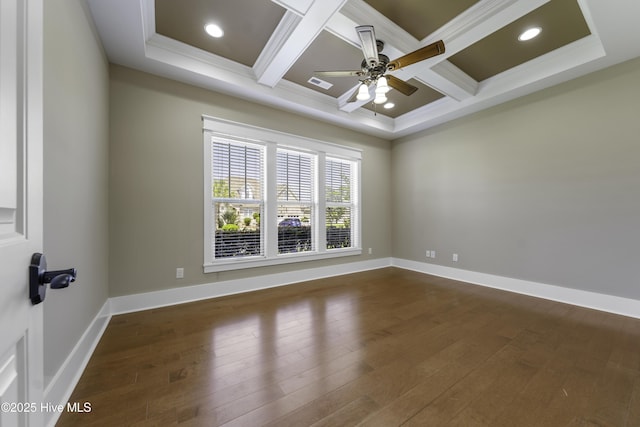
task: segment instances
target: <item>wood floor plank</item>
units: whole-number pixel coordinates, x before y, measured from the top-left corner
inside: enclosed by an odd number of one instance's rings
[[[626,417],[625,423],[625,427],[640,426],[640,378],[636,376],[633,392],[629,402],[629,408]]]
[[[640,426],[640,320],[600,312],[394,268],[388,268],[113,317],[69,401],[92,403],[92,413],[62,413],[57,426],[264,426],[281,427],[357,425],[366,426],[432,425],[471,426]]]
[[[351,426],[356,426],[362,418],[366,417],[369,413],[374,412],[377,408],[377,404],[366,396],[362,396],[342,407],[330,415],[315,423],[311,424],[311,427],[333,427],[340,426],[344,427]]]

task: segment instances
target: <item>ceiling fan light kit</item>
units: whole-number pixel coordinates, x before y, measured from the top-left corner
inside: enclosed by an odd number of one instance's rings
[[[386,94],[390,89],[388,85],[387,79],[383,76],[382,76],[380,77],[379,77],[376,83],[376,91],[375,89],[376,94]]]
[[[375,103],[373,104],[378,104],[378,105],[386,103],[388,100],[388,98],[384,95],[376,95],[373,102]]]
[[[395,71],[401,68],[441,54],[445,52],[445,46],[442,40],[436,42],[418,49],[392,61],[381,52],[384,47],[384,42],[376,39],[374,27],[369,24],[355,27],[360,40],[364,58],[361,64],[361,69],[353,71],[316,71],[313,75],[331,77],[348,77],[357,76],[360,80],[360,84],[355,94],[350,97],[348,102],[367,101],[371,98],[369,88],[370,84],[376,84],[374,104],[385,104],[388,100],[386,94],[392,88],[407,96],[413,94],[418,88],[388,73]]]
[[[359,87],[358,89],[357,100],[362,101],[368,101],[370,98],[369,90],[368,86],[364,83],[362,83]]]

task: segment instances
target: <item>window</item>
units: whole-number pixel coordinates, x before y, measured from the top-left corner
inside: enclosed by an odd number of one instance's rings
[[[357,211],[354,202],[353,189],[357,186],[357,182],[353,169],[354,164],[349,161],[327,158],[326,162],[325,181],[325,188],[326,206],[325,210],[326,224],[326,231],[327,235],[326,240],[327,249],[334,249],[351,247],[356,229],[355,225],[359,222],[353,219]]]
[[[213,220],[215,224],[214,253],[214,258],[220,259],[249,256],[258,256],[264,254],[264,247],[260,238],[259,221],[264,207],[263,180],[264,148],[258,145],[244,143],[217,138],[211,138],[212,171],[212,190]]]
[[[315,156],[309,154],[286,150],[278,149],[277,156],[277,193],[278,209],[277,213],[278,223],[278,254],[290,253],[311,252],[315,249],[315,241],[312,231],[312,225],[315,219],[314,189],[315,165]]]
[[[306,138],[203,116],[205,173],[204,222],[205,231],[204,270],[208,272],[360,254],[359,187],[360,151]]]

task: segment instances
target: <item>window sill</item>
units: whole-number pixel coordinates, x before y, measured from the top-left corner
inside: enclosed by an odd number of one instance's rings
[[[204,273],[210,273],[268,266],[319,260],[328,259],[341,257],[362,255],[362,248],[350,248],[348,249],[334,249],[320,254],[315,252],[311,253],[295,254],[284,254],[268,260],[264,257],[253,257],[246,259],[240,259],[226,260],[208,264],[204,264]]]

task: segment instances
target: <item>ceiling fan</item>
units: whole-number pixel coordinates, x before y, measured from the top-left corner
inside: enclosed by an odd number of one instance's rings
[[[413,94],[418,88],[406,82],[387,73],[441,54],[445,52],[445,43],[441,40],[411,52],[392,61],[385,55],[380,53],[384,47],[384,42],[376,39],[373,25],[364,25],[356,27],[364,56],[360,70],[348,71],[316,71],[313,75],[328,77],[359,77],[361,84],[355,93],[349,98],[348,102],[365,101],[370,99],[369,86],[376,84],[374,103],[381,104],[387,102],[386,94],[392,87],[407,96]]]

